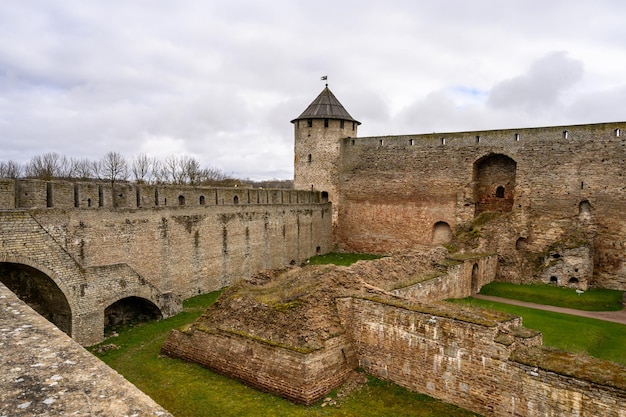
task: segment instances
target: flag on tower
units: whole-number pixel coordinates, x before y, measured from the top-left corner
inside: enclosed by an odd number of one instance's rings
[[[321,80],[327,80],[327,75],[325,75],[321,77]]]

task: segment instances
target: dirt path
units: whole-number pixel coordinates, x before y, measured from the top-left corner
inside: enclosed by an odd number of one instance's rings
[[[472,297],[479,299],[513,305],[555,312],[591,318],[618,323],[626,325],[626,308],[619,311],[587,311],[565,308],[526,302],[485,295],[476,294]]]

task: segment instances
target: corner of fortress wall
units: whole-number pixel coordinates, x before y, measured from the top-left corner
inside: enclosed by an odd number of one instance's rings
[[[134,415],[167,417],[171,414],[57,328],[35,312],[0,283],[0,345],[11,349],[3,348],[0,357],[0,367],[3,371],[0,381],[0,415],[13,416],[56,415],[107,415],[111,416]]]

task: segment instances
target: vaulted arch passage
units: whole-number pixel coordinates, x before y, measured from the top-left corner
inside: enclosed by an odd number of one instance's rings
[[[507,156],[502,154],[490,154],[478,160],[474,164],[474,200],[476,205],[475,216],[487,211],[506,212],[510,212],[513,206],[516,176],[516,162]]]
[[[8,288],[38,313],[54,324],[61,330],[71,336],[72,319],[71,309],[66,297],[60,289],[52,279],[44,273],[30,266],[14,263],[0,263],[0,281]]]
[[[164,318],[159,308],[147,299],[131,296],[117,301],[106,308],[104,314],[104,318],[105,332],[109,331],[118,326],[148,321],[159,320]]]

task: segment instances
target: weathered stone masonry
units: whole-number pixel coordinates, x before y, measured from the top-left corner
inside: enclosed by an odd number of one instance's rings
[[[28,180],[2,180],[0,198],[6,205],[1,213],[0,236],[3,243],[0,253],[3,270],[28,276],[27,267],[48,277],[67,301],[70,317],[61,318],[65,331],[85,345],[102,341],[105,309],[115,302],[131,297],[147,300],[166,317],[179,311],[182,299],[221,288],[262,269],[275,268],[302,261],[316,254],[329,252],[331,245],[331,219],[330,204],[322,201],[319,192],[302,191],[139,186]]]

